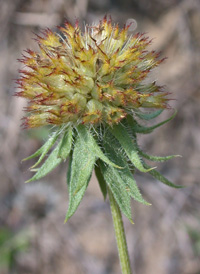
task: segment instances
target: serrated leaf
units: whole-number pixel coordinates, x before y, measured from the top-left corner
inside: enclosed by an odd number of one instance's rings
[[[117,168],[121,168],[121,167],[110,161],[108,157],[103,153],[99,146],[96,142],[94,138],[87,128],[83,125],[79,125],[77,128],[78,132],[78,134],[83,140],[87,140],[87,142],[86,144],[88,148],[88,150],[92,151],[96,156],[96,157],[100,159],[109,165],[113,166]]]
[[[140,125],[134,118],[130,115],[127,116],[127,120],[129,124],[134,132],[135,133],[147,134],[150,133],[155,129],[165,124],[174,118],[177,112],[175,111],[172,116],[171,116],[167,119],[153,126],[148,127]]]
[[[101,191],[103,195],[105,201],[107,194],[107,190],[106,183],[100,169],[98,165],[98,161],[97,160],[97,165],[95,165],[95,174],[99,184]]]
[[[116,162],[118,164],[124,167],[123,169],[118,171],[119,175],[126,185],[126,188],[130,196],[137,201],[147,205],[151,205],[149,203],[144,200],[142,196],[135,180],[132,173],[131,172],[127,162],[124,155],[121,153],[120,152],[120,144],[115,143],[117,142],[112,141],[112,146],[109,145],[109,137],[108,135],[108,140],[105,140],[106,143],[104,144],[105,150],[110,156],[112,160]]]
[[[145,120],[149,120],[153,119],[157,117],[162,113],[164,109],[160,109],[149,113],[135,112],[136,115],[141,119]]]
[[[60,147],[59,146],[58,157],[60,158],[65,161],[68,156],[71,150],[72,144],[72,129],[70,126],[65,133],[62,139]]]
[[[33,181],[38,180],[45,176],[50,172],[63,161],[62,160],[61,158],[58,158],[58,154],[59,148],[61,144],[62,140],[61,140],[54,150],[53,150],[44,163],[38,170],[36,174],[30,179],[27,181],[25,182],[27,183]]]
[[[107,165],[101,161],[99,161],[99,165],[102,173],[106,182],[112,193],[120,209],[125,216],[132,222],[131,209],[131,204],[130,206],[131,198],[126,188],[126,184],[121,178],[119,174],[119,170],[111,166]]]
[[[184,188],[184,186],[177,185],[173,183],[170,181],[159,172],[155,170],[151,170],[149,173],[156,179],[165,184],[166,185],[167,185],[174,188]],[[146,164],[143,165],[147,168],[150,167]]]
[[[54,144],[58,137],[58,136],[57,132],[54,132],[48,139],[43,146],[38,149],[35,153],[24,159],[22,160],[24,161],[34,158],[40,155],[41,155],[39,159],[34,165],[33,167],[32,165],[32,168],[36,167],[43,159],[47,153]]]
[[[114,125],[113,128],[110,128],[110,131],[115,137],[117,139],[124,150],[132,163],[139,171],[144,172],[148,172],[155,168],[151,168],[147,169],[144,167],[142,162],[138,154],[137,149],[137,148],[132,140],[129,135],[125,128],[120,124],[116,125]]]
[[[65,222],[74,214],[82,199],[86,189],[92,173],[92,171],[94,167],[96,157],[93,151],[89,149],[90,145],[88,142],[91,140],[89,138],[85,138],[85,139],[80,135],[78,133],[77,138],[74,147],[71,166],[71,173],[69,187],[69,204],[67,214],[65,220]]]

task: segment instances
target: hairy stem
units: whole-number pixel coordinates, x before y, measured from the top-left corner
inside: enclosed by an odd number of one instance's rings
[[[117,243],[118,251],[120,262],[122,273],[123,274],[131,274],[130,260],[129,258],[126,240],[123,223],[120,209],[116,202],[110,189],[108,187],[108,192],[113,221],[114,225],[116,239]]]

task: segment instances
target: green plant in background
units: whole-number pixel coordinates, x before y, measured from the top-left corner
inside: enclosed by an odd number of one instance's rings
[[[142,34],[128,35],[129,24],[120,30],[119,25],[113,25],[111,19],[106,17],[96,25],[85,25],[85,31],[82,33],[77,22],[74,27],[67,22],[55,33],[48,29],[36,38],[40,51],[27,50],[27,55],[20,60],[26,66],[21,72],[21,78],[17,81],[21,89],[16,95],[28,99],[29,104],[27,108],[28,115],[24,119],[24,126],[30,128],[48,125],[52,125],[52,133],[44,145],[32,155],[24,160],[39,157],[37,161],[30,169],[36,173],[28,182],[41,179],[63,161],[69,158],[67,181],[69,192],[69,204],[65,222],[73,215],[82,200],[94,169],[105,200],[108,193],[114,223],[122,271],[124,273],[131,273],[124,231],[121,216],[121,211],[132,223],[131,210],[131,198],[148,205],[140,193],[133,175],[136,169],[142,172],[148,173],[163,183],[176,188],[181,187],[175,185],[157,171],[155,167],[151,167],[145,163],[145,159],[156,161],[165,161],[176,156],[158,157],[148,155],[139,148],[137,141],[137,133],[147,134],[174,118],[175,112],[169,119],[150,127],[143,126],[140,122],[150,120],[160,115],[162,111],[168,107],[167,93],[154,82],[146,81],[149,72],[163,61],[156,52],[147,50],[151,40]],[[43,165],[39,166],[45,158]]]
[[[25,231],[18,233],[15,234],[9,230],[4,228],[0,228],[0,270],[4,271],[4,269],[8,269],[8,270],[12,271],[16,261],[16,257],[20,254],[23,254],[28,248],[30,244],[29,233],[25,232]]]
[[[196,218],[198,222],[198,226],[195,228],[188,226],[186,226],[186,230],[189,236],[192,243],[192,246],[194,254],[198,259],[200,256],[200,220],[198,216]]]

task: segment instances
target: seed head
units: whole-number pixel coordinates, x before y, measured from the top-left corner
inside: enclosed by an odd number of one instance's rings
[[[74,27],[70,23],[66,22],[63,27],[58,27],[59,32],[53,32],[47,28],[41,36],[37,36],[36,40],[40,49],[39,53],[31,50],[26,50],[26,56],[19,60],[25,64],[25,69],[21,70],[21,78],[17,81],[21,89],[16,95],[28,99],[29,104],[26,109],[29,114],[25,119],[24,126],[32,128],[50,124],[55,125],[72,124],[70,125],[86,124],[91,124],[95,125],[104,124],[112,125],[120,122],[126,116],[139,108],[167,108],[167,102],[166,93],[155,82],[148,84],[144,84],[143,80],[147,77],[150,71],[161,63],[164,59],[159,59],[159,54],[154,51],[147,50],[151,40],[143,34],[129,35],[128,30],[130,25],[125,26],[121,30],[118,25],[113,25],[111,19],[105,18],[96,25],[86,25],[83,34],[77,22]]]

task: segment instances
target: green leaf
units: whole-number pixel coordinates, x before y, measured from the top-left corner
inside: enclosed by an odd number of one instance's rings
[[[69,186],[70,183],[71,173],[72,157],[72,151],[69,156],[68,168],[67,173],[67,185]]]
[[[110,189],[119,207],[124,215],[132,222],[131,209],[131,204],[130,206],[131,198],[126,188],[126,183],[122,180],[120,175],[119,174],[119,169],[117,169],[111,166],[107,165],[101,161],[99,161],[99,165],[102,173],[106,182]]]
[[[161,109],[154,111],[150,113],[135,112],[136,115],[141,119],[145,120],[149,120],[153,119],[157,117],[162,113],[164,109]]]
[[[145,153],[141,150],[140,149],[138,150],[139,154],[140,155],[145,158],[152,161],[158,162],[162,162],[167,161],[176,157],[182,157],[179,155],[172,155],[161,157],[163,156],[155,156],[149,155]]]
[[[78,134],[77,137],[74,147],[71,166],[71,172],[69,187],[69,204],[67,214],[65,220],[65,222],[73,215],[80,203],[82,199],[89,182],[95,162],[96,158],[94,153],[90,148],[90,138],[85,138],[80,134]]]
[[[105,141],[106,143],[104,144],[105,150],[111,158],[114,161],[121,166],[125,167],[121,170],[117,171],[115,171],[119,173],[119,175],[126,185],[126,189],[131,197],[137,201],[147,205],[151,205],[149,203],[144,200],[139,190],[136,182],[131,172],[125,157],[121,152],[120,154],[120,144],[119,144],[113,140],[112,141],[112,146],[111,146],[109,141],[110,139],[108,135],[108,140],[106,137]]]
[[[56,132],[54,132],[49,138],[44,145],[33,154],[30,156],[24,159],[23,161],[31,159],[40,155],[41,155],[37,162],[30,168],[32,168],[36,167],[44,158],[45,157],[47,153],[54,144],[56,141],[58,137],[58,133]]]
[[[107,194],[107,190],[106,183],[100,169],[98,165],[98,163],[99,159],[97,162],[97,165],[95,165],[95,171],[96,177],[98,181],[101,191],[103,195],[105,201]]]
[[[27,183],[33,181],[38,180],[45,176],[50,172],[63,161],[62,160],[61,158],[58,158],[58,153],[62,140],[61,140],[54,150],[51,153],[44,163],[40,168],[38,168],[36,173],[32,178],[25,182]]]
[[[82,139],[87,140],[87,146],[89,150],[93,152],[96,156],[98,158],[99,158],[103,161],[109,165],[113,166],[117,168],[121,168],[121,167],[110,161],[108,157],[103,153],[99,146],[96,142],[94,138],[87,128],[83,125],[79,125],[77,128],[78,132],[78,134]]]
[[[155,168],[151,168],[147,169],[144,167],[142,162],[138,154],[137,149],[137,148],[132,140],[129,135],[125,128],[120,124],[116,125],[114,125],[113,128],[110,128],[111,133],[112,133],[119,142],[129,158],[132,163],[139,171],[144,172],[148,172]]]
[[[157,162],[163,162],[171,159],[177,157],[181,157],[180,155],[176,155],[162,156],[155,156],[149,155],[143,152],[139,147],[137,143],[137,139],[135,138],[134,137],[134,142],[138,152],[140,156],[144,157],[145,159]]]
[[[71,150],[72,144],[72,129],[70,126],[65,133],[62,139],[61,145],[60,145],[58,153],[58,157],[62,159],[62,160],[66,160],[66,159],[68,156]]]
[[[134,118],[130,115],[127,116],[127,120],[132,129],[134,133],[139,133],[146,134],[150,133],[155,129],[165,124],[174,118],[177,112],[175,111],[172,116],[171,116],[167,119],[155,125],[150,127],[146,127],[139,124],[138,123]]]
[[[165,184],[171,187],[176,188],[184,188],[184,186],[176,185],[170,181],[159,172],[155,170],[151,170],[149,173],[156,179]],[[147,168],[148,168],[150,167],[146,164],[143,165]]]

